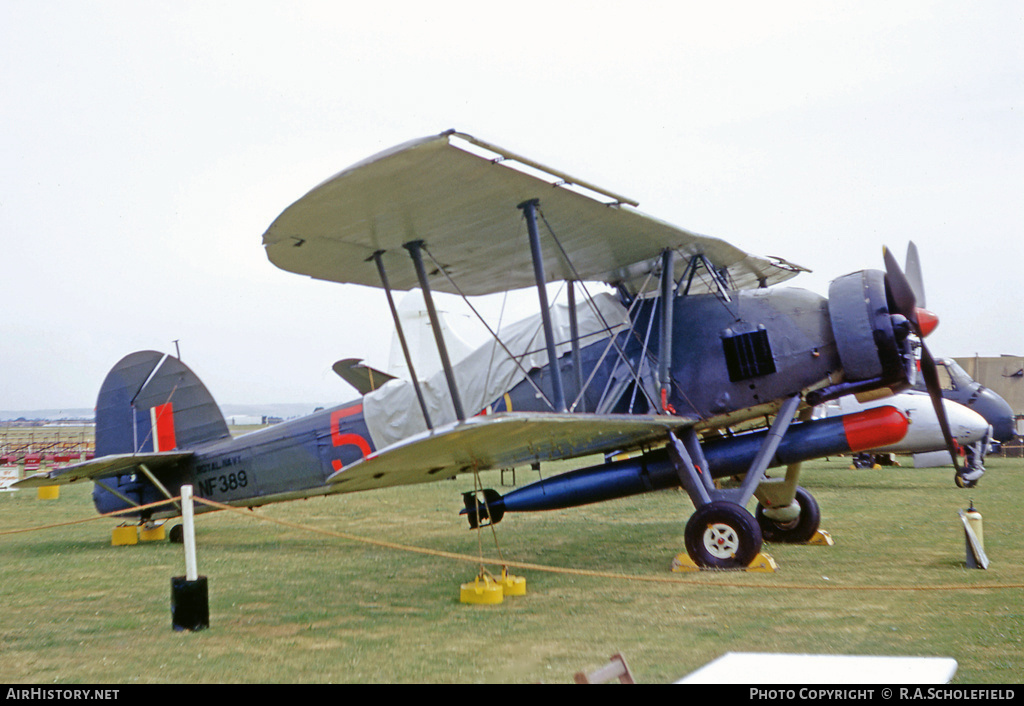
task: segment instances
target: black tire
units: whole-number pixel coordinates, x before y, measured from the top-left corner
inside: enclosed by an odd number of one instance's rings
[[[685,544],[688,555],[699,566],[708,568],[727,569],[744,568],[750,564],[761,550],[762,544],[761,531],[754,517],[744,508],[734,503],[723,501],[713,501],[698,508],[690,518],[685,528]]]
[[[765,515],[763,506],[759,503],[755,510],[755,517],[759,526],[764,540],[769,542],[801,544],[806,543],[814,537],[819,528],[821,516],[819,506],[811,494],[805,489],[798,486],[796,490],[795,499],[800,507],[800,513],[797,519],[787,523],[778,523]]]
[[[183,544],[184,541],[183,536],[183,526],[180,524],[175,524],[170,529],[168,536],[171,543]]]

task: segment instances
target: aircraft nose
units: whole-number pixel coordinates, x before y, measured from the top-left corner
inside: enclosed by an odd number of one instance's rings
[[[1015,419],[1013,411],[1009,404],[1000,395],[986,388],[979,391],[969,403],[972,409],[986,419],[988,424],[993,426],[993,438],[999,441],[1005,442],[1012,440],[1015,434]]]
[[[945,399],[943,402],[952,435],[962,445],[967,445],[979,441],[985,436],[989,423],[981,414],[961,404],[953,403]]]

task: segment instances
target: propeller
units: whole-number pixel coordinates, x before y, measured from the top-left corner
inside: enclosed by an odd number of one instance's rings
[[[973,487],[977,482],[977,478],[967,478],[958,461],[958,446],[952,435],[943,403],[942,389],[935,361],[924,342],[924,338],[934,330],[938,323],[938,317],[917,303],[923,304],[923,289],[916,247],[911,243],[908,253],[908,267],[910,278],[905,274],[888,248],[884,248],[883,253],[886,270],[886,280],[896,312],[907,319],[920,342],[920,369],[956,471],[955,482],[958,487]]]
[[[908,244],[908,248],[905,269],[906,276],[916,297],[918,307],[926,307],[922,272],[916,245],[912,241]]]

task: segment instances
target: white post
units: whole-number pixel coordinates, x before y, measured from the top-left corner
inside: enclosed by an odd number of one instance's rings
[[[196,558],[193,501],[193,489],[191,485],[182,485],[181,490],[182,513],[186,571],[185,577],[187,581],[196,581],[198,577]]]

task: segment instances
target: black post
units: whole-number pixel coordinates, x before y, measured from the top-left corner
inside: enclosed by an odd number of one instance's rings
[[[209,627],[208,581],[206,576],[199,576],[194,580],[188,580],[184,575],[171,578],[172,596],[171,604],[172,620],[172,627],[177,631],[198,631]]]

